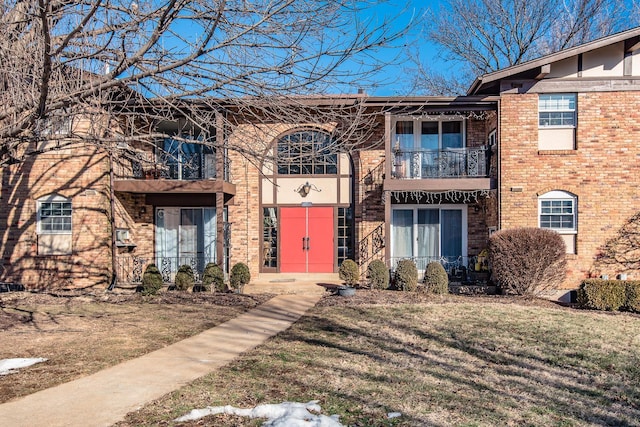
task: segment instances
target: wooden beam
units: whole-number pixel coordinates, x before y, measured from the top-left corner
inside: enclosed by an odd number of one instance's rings
[[[540,80],[547,76],[550,73],[551,69],[550,64],[545,64],[540,67],[540,71],[539,73],[535,78],[536,80]]]

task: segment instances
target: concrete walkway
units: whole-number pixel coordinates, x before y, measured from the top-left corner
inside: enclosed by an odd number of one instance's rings
[[[322,296],[318,293],[280,295],[232,320],[192,337],[146,355],[109,368],[89,376],[0,405],[0,425],[5,427],[22,426],[36,427],[41,426],[107,426],[122,420],[127,413],[137,410],[145,404],[225,365],[241,353],[250,350],[276,334],[286,329],[301,317],[307,310],[315,305]]]

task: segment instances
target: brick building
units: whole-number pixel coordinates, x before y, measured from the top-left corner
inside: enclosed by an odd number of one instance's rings
[[[200,143],[202,135],[184,123],[160,123],[160,130],[170,136],[154,146],[130,143],[109,156],[92,147],[76,147],[39,156],[2,170],[1,210],[3,263],[2,281],[23,283],[30,288],[74,288],[109,285],[116,274],[117,284],[137,284],[147,263],[156,263],[168,282],[181,264],[189,264],[199,273],[207,262],[218,262],[226,271],[236,262],[248,263],[253,277],[273,275],[283,278],[302,273],[335,274],[344,258],[355,259],[364,269],[372,259],[384,259],[392,269],[398,259],[413,258],[421,271],[431,259],[443,262],[452,273],[466,267],[472,270],[492,231],[519,226],[549,227],[561,232],[568,246],[570,272],[564,287],[571,290],[586,276],[626,274],[637,278],[636,247],[627,239],[640,207],[635,188],[640,142],[637,105],[640,100],[640,29],[634,29],[477,78],[466,97],[368,97],[364,95],[308,98],[306,106],[358,106],[370,118],[367,139],[348,149],[340,144],[342,136],[335,122],[322,117],[301,122],[275,121],[257,123],[240,114],[213,130],[217,149]],[[265,153],[260,163],[243,156],[238,148],[247,147]]]

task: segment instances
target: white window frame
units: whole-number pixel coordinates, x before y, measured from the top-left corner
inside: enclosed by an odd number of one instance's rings
[[[452,116],[453,117],[441,116],[435,116],[432,118],[427,117],[418,119],[410,116],[395,116],[392,125],[392,144],[391,149],[395,150],[397,143],[399,146],[399,139],[396,133],[397,122],[413,122],[413,151],[424,151],[421,147],[421,139],[422,131],[421,124],[424,122],[438,122],[438,150],[442,150],[442,141],[443,137],[442,124],[445,122],[461,122],[461,129],[462,147],[458,149],[466,149],[466,120],[463,118]]]
[[[578,211],[577,196],[571,193],[559,190],[555,190],[546,193],[538,197],[538,225],[539,227],[553,230],[559,233],[563,238],[567,244],[567,253],[572,254],[576,254],[577,248],[578,218]],[[561,202],[559,203],[570,201],[572,205],[572,214],[573,227],[547,227],[542,225],[543,202]],[[556,215],[569,215],[562,213],[562,205],[560,205],[561,211],[560,213],[556,213]],[[553,213],[543,213],[546,215],[553,215]]]
[[[60,234],[65,235],[72,234],[73,226],[73,208],[71,199],[66,198],[59,195],[49,195],[41,198],[37,200],[37,234]],[[67,221],[62,221],[57,224],[61,226],[59,229],[49,230],[44,229],[43,224],[47,218],[68,218],[68,229],[66,229],[67,225]],[[51,210],[52,213],[48,215],[43,215],[43,210]],[[53,214],[53,209],[59,209],[61,213],[57,215]],[[65,214],[67,210],[69,214]]]
[[[549,94],[540,94],[538,97],[538,125],[540,129],[555,128],[576,128],[577,124],[577,95],[574,93],[553,93]],[[561,114],[560,118],[561,122],[560,124],[550,124],[551,118],[543,119],[547,122],[543,123],[542,114],[554,114],[552,113]],[[566,125],[564,122],[566,114],[570,114],[572,123]]]

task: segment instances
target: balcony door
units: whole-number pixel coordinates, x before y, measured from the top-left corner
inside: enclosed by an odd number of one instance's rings
[[[396,178],[427,178],[454,175],[459,176],[465,168],[464,143],[464,121],[456,118],[435,118],[426,120],[397,120],[395,127],[395,141],[393,148],[395,156],[394,163]]]
[[[215,154],[212,148],[198,143],[189,143],[171,138],[166,138],[163,143],[162,148],[159,153],[159,161],[167,168],[163,172],[163,177],[168,179],[191,180],[215,178],[216,176]]]
[[[281,238],[280,255],[281,261],[280,272],[287,273],[332,273],[334,269],[334,207],[284,207],[280,209]]]
[[[424,270],[428,262],[444,258],[450,262],[466,257],[467,235],[466,207],[453,206],[449,207],[444,206],[431,208],[419,207],[398,207],[392,209],[391,244],[391,256],[394,261],[407,258],[414,259],[419,270]]]

